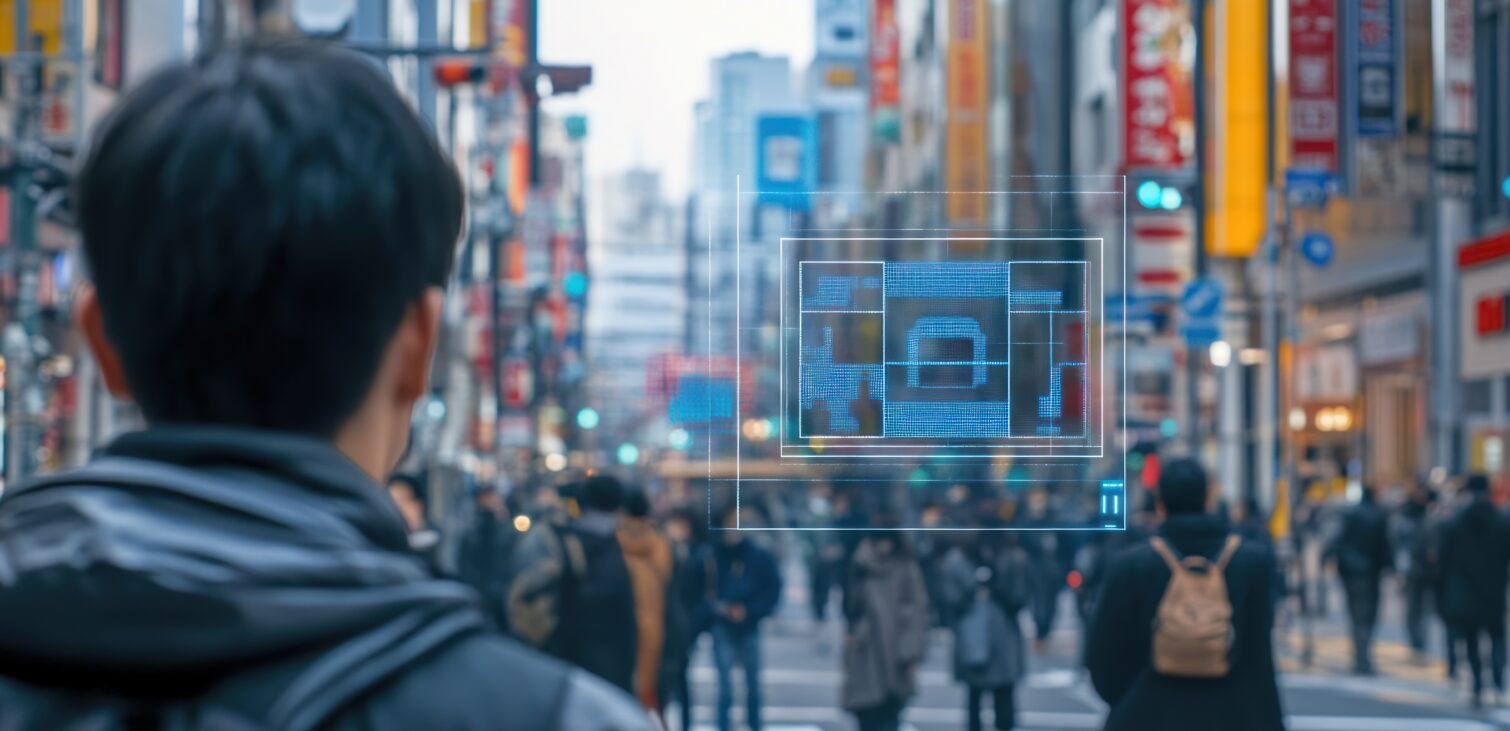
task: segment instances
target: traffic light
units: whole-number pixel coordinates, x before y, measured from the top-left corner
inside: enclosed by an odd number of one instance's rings
[[[433,71],[436,82],[442,87],[451,87],[461,85],[479,83],[487,78],[487,67],[476,59],[468,58],[438,59],[433,65]]]
[[[1171,184],[1163,184],[1154,180],[1145,180],[1136,187],[1135,192],[1138,202],[1144,209],[1155,210],[1173,211],[1181,209],[1190,197],[1181,185]]]

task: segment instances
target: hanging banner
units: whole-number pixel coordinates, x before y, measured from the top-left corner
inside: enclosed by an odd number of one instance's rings
[[[1290,0],[1290,20],[1289,35],[1290,63],[1289,68],[1291,167],[1295,169],[1316,170],[1336,173],[1338,169],[1339,106],[1337,76],[1337,21],[1335,0]]]
[[[1187,167],[1194,158],[1194,112],[1192,79],[1193,33],[1187,0],[1123,0],[1124,56],[1124,144],[1126,169],[1138,171],[1175,171]]]
[[[1398,77],[1399,35],[1395,0],[1354,0],[1353,14],[1356,97],[1356,134],[1361,138],[1394,137],[1399,134],[1400,100]]]
[[[985,5],[984,0],[949,0],[949,40],[947,60],[946,182],[947,196],[946,213],[949,224],[957,226],[983,225],[986,221],[988,196],[961,193],[986,191],[990,183],[987,132],[988,79]]]
[[[896,0],[876,0],[873,7],[870,64],[871,93],[870,100],[874,135],[883,141],[896,142],[900,141],[900,38],[896,18]]]
[[[1475,139],[1476,121],[1474,56],[1474,41],[1475,9],[1473,0],[1436,0],[1433,4],[1433,56],[1436,75],[1434,157],[1438,172],[1437,189],[1440,195],[1456,197],[1472,197],[1477,159]]]

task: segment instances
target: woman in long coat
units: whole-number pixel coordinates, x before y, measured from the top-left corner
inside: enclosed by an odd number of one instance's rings
[[[952,605],[950,614],[954,619],[954,676],[967,688],[967,717],[969,731],[981,731],[980,708],[985,693],[991,693],[995,712],[995,727],[1004,731],[1014,728],[1016,720],[1015,684],[1026,671],[1024,640],[1017,616],[1032,596],[1033,569],[1026,552],[1013,541],[1001,542],[993,535],[974,545],[971,552],[960,546],[951,549],[941,565],[945,600]]]
[[[926,586],[915,555],[901,535],[888,531],[877,531],[861,541],[851,560],[843,603],[847,622],[843,661],[845,673],[841,705],[855,715],[861,731],[895,731],[899,726],[902,710],[915,692],[917,670],[925,656],[930,617]]]

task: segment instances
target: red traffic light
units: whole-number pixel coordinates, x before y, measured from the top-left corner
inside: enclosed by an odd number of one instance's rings
[[[434,76],[438,84],[445,87],[481,82],[487,77],[487,70],[485,66],[472,59],[444,59],[435,62],[433,68]]]

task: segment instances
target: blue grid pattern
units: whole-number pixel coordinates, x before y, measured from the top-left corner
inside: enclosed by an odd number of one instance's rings
[[[934,339],[969,339],[972,343],[972,382],[970,388],[978,387],[986,382],[986,367],[982,362],[986,360],[986,337],[977,321],[971,318],[956,316],[919,317],[907,334],[907,386],[920,388],[920,366],[925,365],[920,356],[920,345],[923,340]]]
[[[872,400],[884,400],[884,367],[879,364],[837,364],[833,362],[834,328],[823,327],[823,344],[819,346],[801,345],[800,360],[804,373],[800,381],[800,409],[811,410],[817,401],[824,402],[829,413],[829,434],[855,434],[859,432],[859,423],[850,410],[850,403],[858,399],[860,381],[868,381]]]
[[[1002,436],[1009,418],[1008,402],[892,402],[885,403],[885,434],[889,437],[971,438],[998,438]]]
[[[1005,297],[1008,289],[1007,276],[1008,263],[976,262],[886,262],[885,267],[885,282],[884,297],[889,298],[954,298]]]

